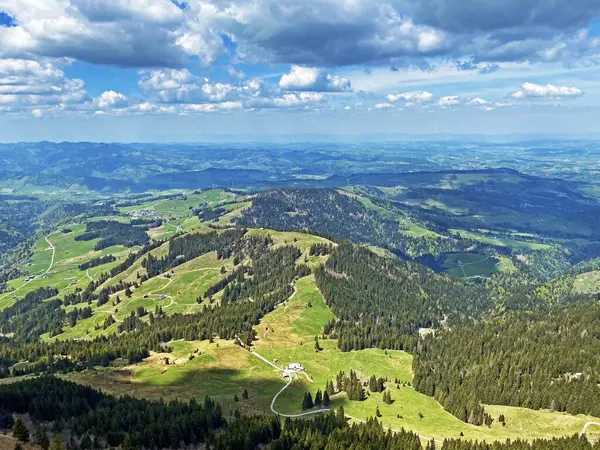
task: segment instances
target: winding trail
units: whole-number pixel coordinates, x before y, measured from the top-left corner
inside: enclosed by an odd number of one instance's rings
[[[52,268],[54,266],[56,250],[55,247],[49,239],[50,234],[43,239],[48,243],[49,247],[52,251],[52,255],[50,264],[48,268],[43,272],[37,275],[28,281],[25,282],[21,285],[12,291],[8,292],[1,296],[0,297],[0,301],[7,297],[15,293],[30,283],[35,279],[42,276],[46,275]]]
[[[264,357],[244,344],[238,336],[237,340],[241,347],[247,349],[250,353],[282,374],[283,378],[286,380],[286,384],[278,391],[272,399],[270,405],[271,411],[276,415],[288,418],[295,418],[329,412],[332,408],[324,408],[296,414],[286,414],[279,411],[275,408],[275,404],[279,396],[291,385],[294,375],[300,376],[300,372],[304,374],[309,382],[313,382],[306,372],[301,372],[289,371],[277,365],[273,362]],[[345,418],[363,423],[367,421],[345,414]],[[294,297],[297,293],[297,288],[294,282],[294,291],[286,301],[286,303]],[[382,425],[385,430],[389,430],[393,432],[400,432],[401,430],[393,429]],[[429,441],[433,438],[418,435],[421,439]]]
[[[289,387],[293,380],[292,373],[278,366],[273,363],[256,352],[243,345],[240,339],[238,337],[238,341],[242,347],[248,349],[250,353],[281,372],[286,382],[286,383],[274,396],[270,404],[271,411],[276,415],[288,418],[295,418],[328,412],[332,409],[330,408],[326,408],[295,414],[286,414],[276,410],[275,405],[278,397]],[[346,418],[352,420],[366,424],[366,420],[362,419],[346,414],[345,415]],[[400,432],[402,431],[382,425],[383,429],[395,432]],[[433,438],[418,435],[420,439],[431,441]],[[308,374],[304,373],[309,381],[310,381]],[[587,426],[593,424],[593,422],[585,425]],[[293,373],[298,375],[297,371]]]
[[[595,425],[600,426],[600,422],[596,422],[592,421],[585,423],[585,424],[582,430],[579,435],[580,437],[585,435],[589,426]]]
[[[156,294],[156,292],[161,291],[165,289],[173,282],[173,278],[168,278],[162,275],[160,275],[155,278],[159,279],[168,280],[168,283],[162,287],[153,291],[150,292],[146,295],[150,296],[159,297],[162,295],[160,294]],[[176,303],[172,296],[170,295],[164,295],[164,297],[169,299],[170,303],[162,308],[163,310],[168,308],[175,304]]]

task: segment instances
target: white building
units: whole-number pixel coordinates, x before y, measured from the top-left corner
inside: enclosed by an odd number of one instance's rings
[[[288,369],[290,371],[304,371],[304,367],[301,364],[297,363],[290,363]]]

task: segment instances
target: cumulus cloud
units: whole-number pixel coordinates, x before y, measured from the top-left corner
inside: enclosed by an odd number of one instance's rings
[[[142,102],[133,105],[128,109],[132,112],[151,113],[173,114],[177,112],[177,110],[174,106],[170,105],[159,105],[149,102]]]
[[[18,59],[0,59],[0,107],[6,111],[19,111],[29,109],[42,111],[47,108],[58,108],[65,109],[85,102],[89,99],[83,80],[67,78],[62,70],[49,63]]]
[[[235,20],[229,24],[239,46],[239,56],[248,60],[292,63],[310,66],[330,66],[384,64],[396,68],[412,66],[429,67],[438,59],[470,61],[482,73],[497,70],[499,61],[539,61],[578,60],[595,52],[592,38],[577,31],[587,27],[592,19],[600,16],[600,3],[595,0],[581,0],[575,9],[567,0],[546,1],[542,0],[493,0],[476,2],[444,0],[355,0],[351,1],[329,0],[238,0],[224,2]]]
[[[396,107],[392,104],[388,103],[377,103],[379,104],[375,104],[373,108],[376,109],[389,109],[394,108]]]
[[[407,92],[399,94],[389,94],[385,97],[391,102],[395,102],[401,100],[408,102],[415,103],[422,103],[429,102],[433,100],[433,94],[427,91],[414,91],[412,92]]]
[[[285,90],[298,91],[335,92],[347,92],[351,90],[351,85],[350,80],[344,77],[335,75],[331,75],[322,69],[292,65],[289,73],[283,75],[279,82],[279,87]]]
[[[434,27],[457,33],[470,31],[477,29],[488,32],[499,31],[505,31],[509,29],[520,29],[525,32],[529,29],[533,32],[542,28],[553,30],[575,29],[589,23],[590,19],[600,14],[600,4],[595,0],[578,0],[576,8],[568,0],[557,0],[549,2],[545,0],[490,0],[474,2],[447,0],[407,0],[395,2],[398,6],[402,5],[407,13],[420,23],[424,23]]]
[[[457,96],[444,96],[439,99],[439,105],[443,107],[447,107],[460,105],[461,103],[461,99]]]
[[[246,74],[241,70],[236,69],[232,64],[225,66],[225,69],[232,79],[240,81],[246,79]]]
[[[436,58],[467,61],[483,72],[497,69],[497,61],[570,61],[588,57],[598,52],[593,39],[584,31],[592,20],[600,16],[600,3],[596,0],[578,0],[576,9],[568,0],[490,0],[477,2],[445,0],[303,0],[190,0],[183,3],[170,0],[2,0],[0,6],[14,22],[12,27],[0,27],[0,47],[2,55],[23,58],[33,56],[68,57],[95,63],[137,67],[182,67],[190,56],[196,57],[203,66],[210,66],[227,53],[238,61],[283,63],[314,67],[383,64],[393,67],[428,67]],[[335,87],[335,80],[326,86]]]
[[[488,103],[489,102],[484,99],[479,97],[476,97],[472,99],[467,103],[470,105],[478,106],[487,105]]]
[[[94,63],[133,67],[177,67],[185,64],[187,56],[196,56],[203,65],[209,66],[226,51],[220,33],[227,30],[220,29],[218,8],[210,2],[189,2],[195,5],[194,11],[182,8],[170,0],[142,0],[130,1],[96,0],[6,0],[0,3],[0,7],[15,18],[15,27],[0,27],[0,54],[7,56],[21,56],[67,57]]]
[[[575,87],[560,86],[556,86],[552,84],[541,85],[533,83],[527,82],[522,85],[520,89],[513,93],[512,96],[514,99],[537,98],[559,98],[578,97],[583,95],[583,91]]]
[[[241,84],[232,84],[212,81],[206,78],[196,76],[186,69],[155,69],[140,71],[140,78],[138,85],[147,98],[158,104],[181,104],[183,111],[212,111],[228,109],[251,108],[285,108],[304,107],[324,102],[326,97],[321,92],[282,92],[279,88],[274,88],[264,80],[256,78],[246,80]]]
[[[204,112],[225,111],[232,110],[241,109],[243,106],[241,102],[223,102],[221,103],[195,104],[184,105],[183,110],[186,112]]]
[[[325,96],[323,94],[314,92],[301,92],[299,93],[290,93],[275,97],[264,97],[252,98],[246,101],[246,106],[254,108],[287,108],[304,107],[321,103],[325,100]]]
[[[213,82],[206,78],[196,76],[186,69],[156,69],[152,70],[144,70],[139,73],[141,77],[138,83],[141,90],[148,96],[160,102],[167,103],[190,103],[220,102],[238,99],[237,98],[240,92],[239,88],[228,83],[217,82]]]
[[[103,92],[98,98],[94,99],[94,103],[100,108],[108,108],[113,107],[118,108],[127,106],[129,102],[128,98],[124,95],[120,93],[111,90]]]

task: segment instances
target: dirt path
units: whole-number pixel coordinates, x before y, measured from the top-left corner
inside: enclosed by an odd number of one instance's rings
[[[600,422],[595,422],[591,421],[586,423],[585,424],[582,430],[579,435],[583,437],[586,433],[589,426],[594,425],[600,426]]]
[[[278,411],[275,407],[276,400],[292,383],[294,375],[299,376],[303,373],[307,380],[312,383],[312,381],[306,372],[295,372],[291,372],[278,366],[274,363],[256,352],[245,346],[241,340],[237,338],[238,341],[242,347],[248,349],[250,353],[275,369],[281,373],[286,382],[286,383],[275,395],[272,399],[270,404],[270,408],[273,413],[280,416],[288,418],[295,418],[328,412],[332,409],[330,408],[324,408],[296,414],[285,414]],[[367,421],[345,414],[345,418],[365,423]],[[288,301],[296,295],[297,291],[296,285],[294,283],[294,291],[288,299]],[[394,432],[401,432],[398,430],[383,426],[384,429]],[[431,438],[420,436],[419,437],[424,440],[431,440]]]
[[[293,414],[285,414],[276,410],[275,403],[277,399],[291,384],[293,380],[293,375],[300,375],[295,372],[291,373],[279,367],[270,361],[254,351],[250,350],[250,353],[262,360],[264,362],[281,372],[284,379],[286,380],[286,384],[276,393],[271,402],[270,408],[273,413],[280,416],[288,418],[295,418],[328,412],[332,409],[330,408],[323,408],[321,409],[308,411],[303,413]],[[366,420],[361,419],[345,414],[345,418],[366,424]],[[382,427],[386,430],[389,430],[393,432],[402,432],[398,430],[384,426]],[[432,438],[418,435],[422,440],[432,440]],[[307,379],[312,382],[306,373],[307,372],[303,372]]]
[[[164,286],[160,288],[150,292],[146,295],[160,298],[161,294],[156,294],[156,292],[161,291],[165,289],[173,282],[173,278],[167,278],[162,275],[160,275],[155,278],[159,279],[168,280],[168,283]],[[168,308],[175,304],[177,304],[171,295],[164,295],[164,297],[170,299],[170,303],[162,308],[163,310]]]

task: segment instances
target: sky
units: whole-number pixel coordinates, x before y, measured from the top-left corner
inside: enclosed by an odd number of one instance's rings
[[[0,0],[0,141],[186,141],[258,139],[308,135],[342,136],[475,134],[488,136],[509,134],[600,135],[600,0],[101,0]]]

